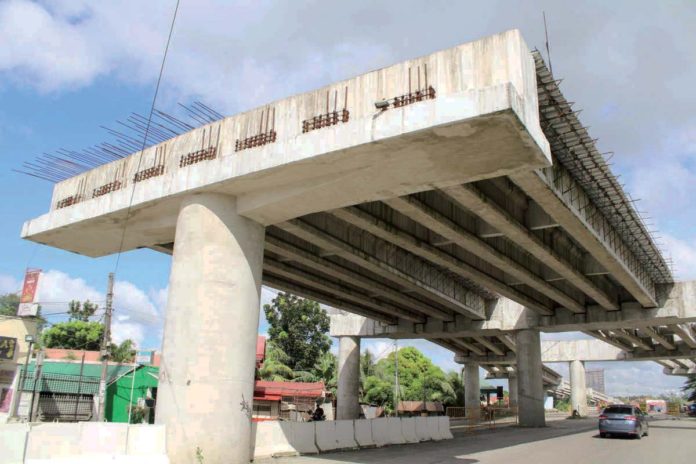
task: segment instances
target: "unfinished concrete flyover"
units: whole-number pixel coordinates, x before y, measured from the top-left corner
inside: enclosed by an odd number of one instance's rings
[[[538,398],[543,389],[539,329],[576,330],[579,323],[601,337],[634,336],[625,320],[641,320],[647,328],[677,296],[670,270],[634,208],[538,54],[531,53],[518,31],[513,30],[386,68],[211,123],[147,149],[56,184],[49,213],[24,223],[23,238],[93,257],[144,247],[173,254],[156,421],[166,424],[171,462],[193,462],[197,447],[204,450],[207,462],[247,462],[251,437],[250,415],[260,288],[262,284],[301,295],[372,320],[392,336],[416,334],[453,348],[461,356],[505,355],[516,342],[520,390],[529,398]],[[535,400],[521,407],[523,424],[543,425],[543,406]],[[357,343],[345,343],[342,366],[350,366]],[[688,332],[684,317],[677,314],[669,330]],[[506,318],[515,322],[510,335],[493,326]],[[340,414],[354,415],[355,407],[339,405]],[[192,398],[210,398],[210,405],[203,407]],[[458,337],[428,336],[459,332]]]

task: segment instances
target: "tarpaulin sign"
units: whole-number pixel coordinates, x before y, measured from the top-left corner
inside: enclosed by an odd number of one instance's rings
[[[20,316],[36,316],[38,311],[38,305],[34,303],[35,296],[41,271],[40,269],[28,269],[25,275],[24,282],[17,315]]]

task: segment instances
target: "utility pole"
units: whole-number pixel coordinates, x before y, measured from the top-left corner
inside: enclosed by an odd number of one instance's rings
[[[14,392],[12,399],[12,404],[10,417],[17,417],[23,391],[26,383],[28,367],[32,352],[34,341],[34,335],[26,335],[25,340],[28,344],[28,348],[23,370],[19,378],[19,382]]]
[[[398,416],[398,409],[399,387],[398,361],[398,340],[394,341],[395,350],[395,354],[394,358],[395,362],[395,382],[394,403],[394,411],[396,416]]]
[[[34,381],[33,390],[30,413],[29,418],[29,422],[31,422],[37,418],[40,400],[41,389],[39,388],[37,392],[37,388],[41,384],[42,372],[42,367],[45,353],[42,349],[38,354],[36,358],[34,373]]]
[[[106,301],[103,336],[101,349],[102,363],[102,368],[99,389],[99,406],[98,410],[97,421],[101,422],[105,420],[105,407],[106,385],[106,380],[108,365],[110,345],[111,337],[110,339],[112,309],[113,295],[114,273],[109,273],[106,297]]]

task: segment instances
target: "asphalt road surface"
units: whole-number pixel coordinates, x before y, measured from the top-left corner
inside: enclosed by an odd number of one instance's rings
[[[455,439],[441,442],[394,446],[377,449],[331,453],[314,456],[275,459],[261,462],[280,464],[369,464],[378,463],[401,464],[507,464],[516,463],[549,464],[602,463],[620,464],[625,463],[637,464],[642,463],[669,464],[696,463],[696,420],[660,420],[650,422],[650,435],[641,439],[612,438],[600,439],[597,432],[597,419],[549,421],[549,426],[541,429],[527,429],[515,427],[501,427],[496,430],[473,433],[454,428]]]

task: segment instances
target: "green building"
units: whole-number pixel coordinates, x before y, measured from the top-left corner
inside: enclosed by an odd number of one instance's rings
[[[154,404],[156,397],[159,371],[158,367],[138,365],[134,370],[131,366],[130,370],[117,377],[108,385],[107,390],[105,410],[105,416],[108,422],[128,422],[129,414],[129,406],[134,405],[131,414],[131,422],[141,422],[140,418],[146,423],[154,423]]]
[[[44,421],[64,421],[69,422],[94,420],[97,406],[96,398],[98,394],[102,367],[100,363],[88,363],[53,361],[46,361],[42,367],[41,377],[36,386],[34,380],[34,363],[29,364],[26,377],[20,372],[23,381],[22,396],[27,397],[25,409],[29,409],[32,403],[31,399],[35,391],[38,402],[38,419]],[[154,419],[153,409],[156,397],[159,368],[150,366],[126,364],[110,364],[107,369],[107,385],[105,411],[105,417],[108,422],[128,422],[129,407],[132,403],[131,422],[143,421],[153,423]]]

